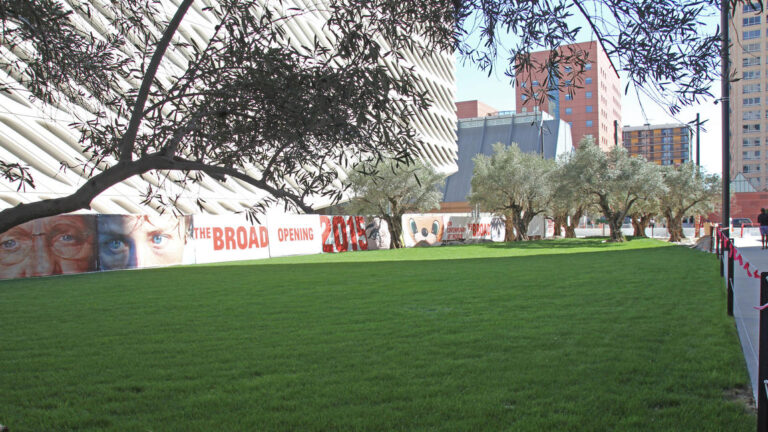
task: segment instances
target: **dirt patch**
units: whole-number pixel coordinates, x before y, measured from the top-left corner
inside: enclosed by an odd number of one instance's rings
[[[738,386],[736,387],[724,390],[724,398],[728,401],[737,403],[743,406],[745,410],[756,415],[757,410],[751,389],[747,386]]]

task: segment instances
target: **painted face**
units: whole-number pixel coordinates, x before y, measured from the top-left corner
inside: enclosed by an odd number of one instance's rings
[[[94,235],[93,224],[94,216],[82,215],[63,215],[34,220],[13,228],[0,235],[0,278],[15,278],[85,272],[95,270]]]
[[[425,216],[426,217],[418,217],[410,218],[408,222],[408,230],[414,242],[415,246],[429,246],[437,244],[442,240],[443,228],[442,218]]]
[[[171,265],[181,263],[186,240],[185,229],[185,219],[171,216],[137,216],[108,215],[98,217],[98,232],[99,266],[101,270],[136,268]]]

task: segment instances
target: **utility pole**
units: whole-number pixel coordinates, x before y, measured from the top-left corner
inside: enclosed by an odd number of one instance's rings
[[[618,120],[614,120],[613,122],[614,130],[614,141],[615,147],[618,147]]]
[[[697,113],[696,118],[696,157],[695,162],[696,160],[696,166],[700,168],[700,115],[701,114]]]
[[[721,0],[721,33],[722,38],[721,42],[722,46],[721,59],[721,94],[722,130],[722,180],[723,184],[722,207],[722,223],[725,228],[729,228],[730,216],[730,150],[729,146],[730,136],[730,85],[729,81],[730,71],[729,22],[730,10],[730,2],[727,0]],[[732,233],[728,232],[729,237]]]

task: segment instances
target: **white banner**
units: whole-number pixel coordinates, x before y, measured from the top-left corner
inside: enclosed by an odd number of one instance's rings
[[[318,215],[281,215],[268,217],[268,225],[269,237],[271,240],[269,247],[271,257],[297,255],[318,254],[322,252],[322,247],[320,223],[320,219]]]
[[[269,252],[270,244],[268,231],[265,225],[253,225],[247,221],[245,215],[196,215],[193,219],[193,234],[195,249],[196,263],[204,263],[234,261],[269,258]]]

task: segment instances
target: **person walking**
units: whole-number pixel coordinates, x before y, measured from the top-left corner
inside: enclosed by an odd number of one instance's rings
[[[768,214],[765,208],[761,208],[761,212],[758,216],[757,220],[760,225],[761,245],[761,249],[765,249],[768,248]]]

